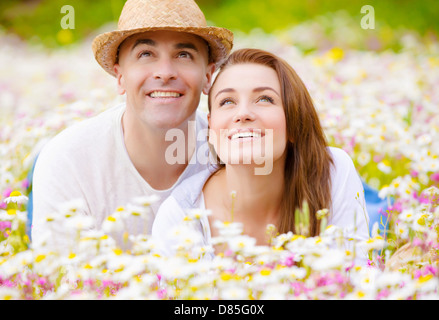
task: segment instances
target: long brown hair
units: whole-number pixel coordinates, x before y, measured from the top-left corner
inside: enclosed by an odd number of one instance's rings
[[[230,66],[238,64],[254,63],[270,67],[277,73],[281,87],[281,94],[286,118],[287,134],[286,159],[284,172],[285,184],[280,223],[277,227],[280,233],[291,231],[295,232],[295,213],[297,209],[302,210],[305,201],[309,208],[309,236],[319,235],[320,223],[316,216],[316,212],[321,209],[330,209],[331,203],[331,182],[330,171],[333,160],[327,147],[328,145],[315,108],[308,91],[304,84],[293,68],[284,60],[271,53],[257,49],[241,49],[232,53],[223,64],[212,86],[213,87],[221,73]],[[211,98],[209,94],[208,104],[209,112],[211,111]]]

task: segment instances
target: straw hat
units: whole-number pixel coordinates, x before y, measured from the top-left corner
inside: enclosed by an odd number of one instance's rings
[[[215,63],[218,66],[231,50],[233,45],[233,33],[227,29],[207,26],[206,20],[204,15],[194,0],[127,0],[122,10],[118,24],[118,30],[101,34],[93,40],[92,47],[95,57],[99,64],[111,75],[116,76],[113,68],[117,58],[118,47],[125,39],[131,35],[147,31],[154,31],[163,30],[185,32],[197,35],[206,40],[209,45],[210,55],[210,61]]]

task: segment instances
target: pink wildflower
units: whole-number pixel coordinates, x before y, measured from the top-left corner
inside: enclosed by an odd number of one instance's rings
[[[9,221],[0,221],[0,231],[4,231],[6,229],[10,229],[11,227],[11,222]]]
[[[29,186],[29,181],[26,177],[25,179],[21,181],[21,185],[23,189],[27,189]]]
[[[402,212],[403,208],[403,206],[401,202],[397,201],[394,204],[388,207],[388,211],[391,212],[391,211]]]
[[[423,245],[423,244],[422,240],[418,238],[414,238],[413,241],[413,245],[415,246],[422,247]]]
[[[350,265],[345,268],[345,271],[348,272],[355,266],[355,264],[353,261]]]
[[[36,281],[37,285],[39,285],[44,286],[46,283],[46,279],[42,277],[40,278]]]
[[[102,282],[102,286],[105,287],[107,287],[113,285],[113,282],[110,280],[103,280]]]
[[[387,298],[390,294],[391,292],[387,289],[382,289],[378,294],[376,298],[378,299],[376,300],[384,299],[382,298]]]
[[[6,280],[2,282],[2,286],[9,287],[7,288],[11,288],[15,287],[15,283],[9,280]]]
[[[346,280],[341,273],[336,273],[335,276],[335,282],[339,284],[342,284],[346,282]]]
[[[425,268],[427,274],[430,273],[435,276],[437,275],[438,269],[431,265],[427,265]]]
[[[84,284],[89,286],[92,287],[94,283],[94,280],[92,279],[88,279],[90,280],[86,280],[85,279]]]
[[[295,262],[294,261],[294,254],[293,254],[289,256],[283,261],[283,263],[282,264],[288,267],[289,267],[293,266]]]
[[[163,299],[165,298],[167,293],[166,290],[167,289],[162,289],[157,291],[157,295],[159,299]]]
[[[6,198],[9,197],[13,190],[12,188],[8,188],[3,192],[3,196]]]
[[[292,282],[291,285],[292,289],[293,287],[294,294],[296,297],[300,295],[300,293],[304,292],[305,291],[304,284],[300,282]]]
[[[437,173],[432,173],[434,174],[430,175],[430,179],[435,182],[439,182],[439,172],[435,172]]]

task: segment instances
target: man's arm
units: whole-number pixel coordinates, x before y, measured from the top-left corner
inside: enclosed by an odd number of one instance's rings
[[[45,146],[38,157],[35,167],[33,177],[33,210],[32,233],[32,241],[36,247],[45,244],[49,250],[56,250],[65,253],[71,250],[74,244],[76,235],[71,225],[70,226],[66,217],[76,214],[85,215],[87,211],[87,207],[84,196],[78,178],[78,168],[74,168],[71,159],[59,145],[56,141]]]

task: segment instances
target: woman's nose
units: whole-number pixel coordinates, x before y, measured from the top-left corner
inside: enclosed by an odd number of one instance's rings
[[[254,111],[253,113],[251,109],[251,108],[248,104],[244,103],[238,106],[237,111],[234,117],[234,122],[242,122],[242,123],[250,121],[254,121],[255,117]]]

